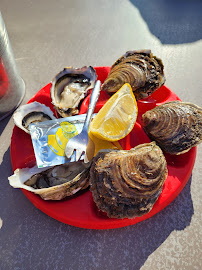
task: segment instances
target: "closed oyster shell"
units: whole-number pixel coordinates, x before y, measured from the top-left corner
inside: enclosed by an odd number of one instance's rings
[[[45,105],[40,103],[36,101],[34,101],[34,102],[20,106],[15,112],[13,116],[14,122],[16,125],[27,133],[30,133],[29,128],[29,124],[37,122],[47,121],[50,120],[55,119],[53,113],[50,108]]]
[[[113,94],[121,88],[123,84],[128,83],[131,85],[132,89],[137,100],[145,98],[149,96],[156,90],[162,86],[165,82],[165,78],[163,70],[164,67],[162,61],[151,53],[151,50],[137,50],[133,51],[128,51],[113,64],[107,78],[103,83],[102,90],[106,91],[110,94]]]
[[[66,197],[74,194],[80,190],[87,188],[89,185],[89,172],[90,164],[82,162],[73,162],[59,165],[49,168],[39,168],[35,166],[31,168],[16,169],[13,175],[8,178],[10,185],[16,188],[22,188],[29,191],[39,195],[42,199],[47,200],[60,200]]]
[[[164,182],[167,176],[167,166],[165,158],[160,148],[156,145],[155,141],[150,143],[142,144],[128,151],[120,150],[104,151],[97,154],[92,164],[90,172],[90,188],[92,192],[94,201],[99,209],[107,213],[108,217],[117,218],[131,218],[142,215],[149,212],[158,198],[162,190]]]
[[[79,113],[79,108],[80,103],[87,95],[89,90],[94,87],[97,77],[96,72],[92,66],[85,66],[81,68],[76,68],[70,67],[64,68],[64,70],[58,73],[53,79],[51,83],[51,95],[52,103],[55,107],[60,116],[65,117],[75,115]]]
[[[145,131],[150,138],[152,140],[156,141],[159,146],[166,152],[168,153],[177,155],[185,153],[198,144],[202,141],[202,109],[196,105],[188,102],[175,101],[171,101],[156,107],[153,109],[146,112],[142,117],[142,124]]]

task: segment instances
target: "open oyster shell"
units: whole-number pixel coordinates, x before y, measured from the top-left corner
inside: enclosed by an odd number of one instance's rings
[[[110,94],[113,94],[121,88],[123,84],[128,83],[131,85],[132,89],[137,100],[145,98],[149,96],[156,90],[162,86],[165,82],[165,78],[163,70],[163,65],[162,61],[151,53],[151,50],[135,50],[133,51],[128,51],[113,64],[107,78],[104,82],[102,86],[102,90],[106,91]]]
[[[35,101],[34,102],[20,106],[15,112],[13,116],[14,122],[17,126],[23,130],[28,133],[30,133],[29,128],[29,124],[36,122],[40,122],[50,120],[55,119],[54,115],[50,108],[45,105]]]
[[[39,195],[42,199],[47,200],[60,200],[66,197],[74,194],[80,190],[87,188],[89,185],[89,172],[90,164],[82,162],[73,162],[46,168],[38,168],[37,166],[30,168],[16,169],[13,175],[8,178],[10,185],[16,188],[22,188],[32,192]]]
[[[107,213],[108,217],[117,218],[132,218],[136,216],[140,216],[150,211],[161,193],[164,182],[167,176],[167,166],[165,158],[160,148],[153,142],[139,145],[136,147],[128,151],[121,150],[117,150],[98,152],[92,164],[90,172],[90,188],[92,192],[94,201],[99,209]]]
[[[198,106],[191,103],[178,101],[171,101],[156,107],[153,109],[146,112],[142,117],[142,124],[144,129],[147,134],[152,140],[156,141],[159,146],[167,153],[179,155],[188,151],[194,146],[198,145],[202,140],[202,108],[198,107]]]
[[[85,66],[81,68],[76,68],[70,67],[64,68],[64,70],[57,74],[51,83],[51,95],[52,103],[57,111],[62,117],[66,117],[78,114],[79,112],[78,106],[88,93],[89,90],[94,87],[97,77],[96,72],[93,67],[89,66],[89,67]]]

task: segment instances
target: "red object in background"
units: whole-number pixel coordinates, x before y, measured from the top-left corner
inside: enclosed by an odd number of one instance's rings
[[[0,58],[0,98],[2,98],[6,93],[8,89],[9,85],[8,77],[6,73],[5,69],[3,65],[3,62]]]
[[[150,212],[140,217],[137,217],[133,219],[113,219],[109,218],[97,208],[93,200],[91,192],[89,190],[80,192],[77,194],[62,201],[44,201],[37,195],[25,190],[22,190],[28,199],[39,209],[48,215],[57,220],[70,225],[83,228],[94,229],[110,229],[122,227],[135,224],[151,217],[160,211],[173,201],[182,190],[189,179],[194,165],[196,154],[196,146],[186,153],[178,156],[172,156],[168,154],[165,154],[168,168],[168,176],[165,182],[161,195]],[[180,100],[174,93],[165,86],[163,86],[148,98],[144,100],[138,101],[139,116],[132,132],[125,138],[120,141],[121,144],[124,149],[129,149],[139,144],[149,142],[150,140],[144,132],[141,126],[141,115],[146,111],[165,102],[173,100]],[[13,170],[20,168],[33,166],[35,163],[35,157],[30,136],[26,133],[15,126],[13,132],[11,142],[11,161]],[[50,94],[50,82],[34,96],[29,102],[37,101],[43,103],[48,106],[54,111],[51,101]],[[98,76],[98,78],[102,83],[107,76],[110,69],[109,67],[95,67]],[[102,91],[96,107],[96,112],[106,102],[109,96]],[[89,96],[87,96],[82,105],[79,113],[85,113],[88,107]]]

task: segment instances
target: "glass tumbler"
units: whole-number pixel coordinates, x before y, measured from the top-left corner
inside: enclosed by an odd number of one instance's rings
[[[0,11],[0,121],[9,115],[18,107],[22,100],[25,94],[25,86],[24,82],[20,76],[16,64],[13,52],[9,40],[5,25]]]

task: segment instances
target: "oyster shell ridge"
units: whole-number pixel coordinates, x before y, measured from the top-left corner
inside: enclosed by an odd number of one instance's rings
[[[177,155],[185,153],[195,146],[202,142],[202,108],[194,104],[188,102],[174,101],[170,101],[158,106],[153,109],[148,111],[142,115],[142,124],[143,128],[150,139],[155,141],[162,149],[164,151],[170,154]]]
[[[158,198],[162,190],[164,182],[167,176],[167,166],[165,158],[160,148],[153,141],[152,143],[140,145],[128,151],[123,150],[99,152],[94,159],[90,171],[90,189],[93,195],[93,198],[98,208],[102,211],[107,213],[108,217],[117,218],[133,218],[136,216],[140,216],[150,211]],[[157,160],[160,160],[159,167],[157,170]],[[148,161],[144,164],[144,160]]]

